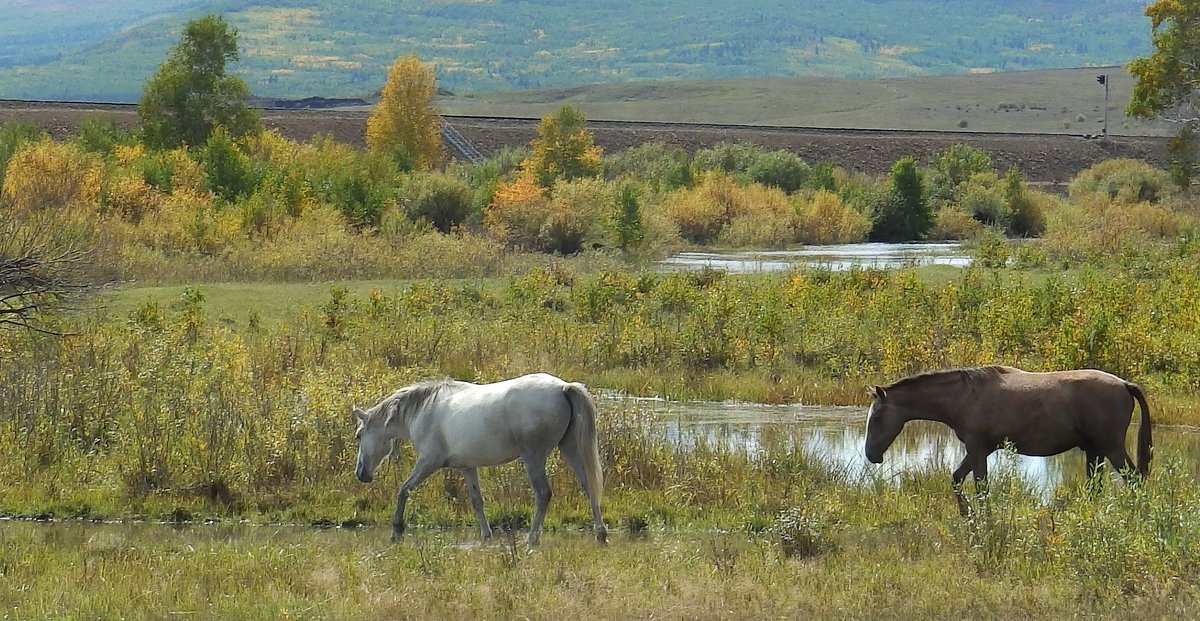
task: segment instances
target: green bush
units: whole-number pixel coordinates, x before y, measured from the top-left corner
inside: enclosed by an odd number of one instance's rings
[[[745,173],[759,158],[763,152],[761,147],[746,143],[720,143],[715,146],[697,151],[693,158],[693,164],[699,172],[720,171],[730,174],[736,174]]]
[[[933,225],[933,214],[926,196],[922,177],[913,158],[905,156],[893,166],[888,192],[877,205],[873,226],[870,236],[873,241],[907,241],[923,239]]]
[[[397,191],[399,205],[406,215],[413,220],[423,219],[429,221],[438,232],[447,233],[454,227],[464,222],[470,214],[472,206],[472,191],[466,182],[444,173],[413,173],[407,176]]]
[[[980,149],[964,144],[955,144],[942,153],[934,157],[929,165],[928,176],[929,199],[936,205],[954,201],[960,185],[979,173],[995,173],[995,168],[990,155]]]
[[[108,155],[116,145],[130,145],[136,143],[136,137],[132,132],[122,129],[113,118],[107,116],[89,115],[81,120],[76,134],[72,139],[82,150],[103,155]]]
[[[624,250],[640,242],[644,237],[645,233],[642,222],[641,212],[636,191],[631,185],[624,185],[618,195],[614,227],[619,245]]]
[[[998,177],[993,173],[980,173],[972,177],[958,186],[957,195],[957,202],[962,209],[977,221],[985,225],[1008,229],[1010,218],[1008,202],[1004,190],[1000,186]]]
[[[1009,221],[1007,231],[1009,235],[1020,237],[1037,237],[1046,229],[1046,218],[1038,202],[1023,185],[1016,169],[1011,169],[1006,177],[1005,197],[1007,201],[1007,209]]]
[[[746,172],[750,179],[757,183],[778,188],[789,194],[793,193],[805,185],[809,178],[811,171],[810,167],[797,155],[788,151],[781,150],[759,155],[748,168]]]
[[[676,174],[680,167],[690,167],[690,157],[684,149],[661,142],[649,142],[606,156],[603,161],[605,178],[611,180],[626,178],[657,186],[661,184],[672,185],[666,180]]]
[[[204,165],[206,188],[228,201],[232,202],[241,197],[249,196],[257,187],[259,179],[249,158],[235,144],[227,131],[219,126],[213,130],[199,155],[199,159]]]

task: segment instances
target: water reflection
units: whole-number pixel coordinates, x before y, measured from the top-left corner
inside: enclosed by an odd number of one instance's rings
[[[853,480],[865,482],[884,477],[898,481],[907,472],[942,472],[948,478],[965,454],[963,446],[945,425],[921,421],[909,423],[878,465],[870,464],[863,454],[866,408],[857,407],[795,405],[779,406],[745,403],[687,403],[655,401],[648,406],[656,412],[669,441],[689,451],[702,443],[756,454],[766,445],[783,446],[800,451]],[[996,452],[988,459],[991,472],[1008,471],[1014,473],[1031,489],[1047,497],[1066,480],[1082,476],[1083,454],[1077,450],[1052,457],[1032,457]]]
[[[659,263],[666,270],[718,269],[734,273],[767,272],[783,271],[804,267],[818,267],[842,272],[855,267],[883,269],[924,265],[949,265],[963,268],[970,264],[970,258],[960,244],[955,242],[931,243],[868,243],[806,246],[796,250],[713,252],[682,252]]]

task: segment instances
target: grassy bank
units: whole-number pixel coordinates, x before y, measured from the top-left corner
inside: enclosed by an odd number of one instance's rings
[[[597,547],[589,535],[570,528],[552,528],[538,549],[527,549],[518,534],[500,533],[494,542],[477,544],[475,529],[416,528],[398,546],[387,543],[386,527],[326,530],[294,527],[229,525],[193,526],[10,523],[0,525],[0,543],[5,547],[0,607],[15,618],[168,618],[184,615],[200,618],[409,619],[456,618],[721,618],[814,617],[837,619],[946,619],[976,616],[995,619],[1138,618],[1186,617],[1195,609],[1200,500],[1191,479],[1168,459],[1146,486],[1110,485],[1097,494],[1078,487],[1059,490],[1057,501],[1044,506],[1004,471],[995,474],[991,495],[972,521],[960,519],[944,493],[945,477],[917,474],[895,485],[880,482],[860,488],[834,479],[797,487],[778,500],[781,508],[726,528],[698,527],[652,519],[646,524],[618,520],[609,546]],[[709,508],[722,513],[729,500],[708,499]]]

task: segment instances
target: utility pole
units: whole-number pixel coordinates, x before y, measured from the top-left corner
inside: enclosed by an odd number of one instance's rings
[[[1107,133],[1109,98],[1109,93],[1108,74],[1097,75],[1097,81],[1104,86],[1103,122],[1102,137],[1107,139],[1108,131]]]

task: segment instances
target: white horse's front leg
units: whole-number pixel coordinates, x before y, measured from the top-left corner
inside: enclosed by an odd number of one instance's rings
[[[477,468],[471,467],[460,469],[464,477],[473,508],[477,517],[482,539],[490,539],[493,533],[486,516],[478,476]]]
[[[405,507],[410,491],[418,486],[442,466],[431,460],[422,460],[419,456],[413,470],[401,486],[397,496],[396,508],[392,520],[392,542],[396,541],[402,536],[405,529],[404,515]]]

